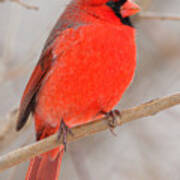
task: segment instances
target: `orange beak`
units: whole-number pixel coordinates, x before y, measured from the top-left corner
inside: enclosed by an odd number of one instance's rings
[[[120,13],[123,18],[134,15],[140,11],[140,7],[136,4],[130,0],[127,0],[121,8],[120,11]]]

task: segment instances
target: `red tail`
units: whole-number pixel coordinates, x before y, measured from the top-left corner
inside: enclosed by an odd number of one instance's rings
[[[24,180],[58,180],[60,170],[61,162],[64,150],[65,149],[59,148],[55,148],[57,149],[54,149],[49,152],[43,154],[32,159],[29,166],[26,176],[26,179]],[[51,155],[55,153],[56,154],[57,154],[56,158],[53,159]],[[58,150],[58,154],[57,152]]]

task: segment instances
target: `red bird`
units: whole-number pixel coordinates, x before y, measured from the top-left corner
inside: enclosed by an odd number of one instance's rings
[[[136,62],[135,30],[128,16],[133,15],[139,11],[139,7],[133,2],[129,0],[73,0],[68,6],[58,21],[47,41],[39,61],[34,70],[24,92],[21,102],[17,126],[17,130],[20,130],[25,124],[30,113],[33,113],[35,121],[36,133],[37,141],[60,131],[61,136],[71,128],[97,119],[97,114],[101,112],[109,112],[119,101],[122,95],[132,80],[134,74]],[[64,146],[62,146],[36,157],[32,159],[27,173],[26,180],[56,180],[58,179],[62,156],[64,151]]]

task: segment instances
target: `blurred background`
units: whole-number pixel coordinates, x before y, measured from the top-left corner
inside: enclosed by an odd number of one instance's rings
[[[68,146],[68,151],[64,155],[60,179],[65,180],[153,180],[180,180],[180,173],[179,169],[180,165],[180,107],[178,106],[162,112],[155,116],[135,121],[116,129],[117,137],[112,136],[110,132],[105,132],[83,139]],[[18,105],[26,83],[37,61],[46,39],[57,19],[69,1],[67,0],[27,0],[26,3],[40,7],[38,11],[26,9],[16,3],[7,1],[0,2],[0,155],[35,141],[33,123],[29,122],[27,126],[19,133],[16,133],[14,129],[15,125],[14,121],[10,122],[13,111]],[[143,103],[149,100],[179,92],[180,88],[180,21],[139,20],[134,17],[134,23],[137,30],[138,60],[136,74],[133,83],[123,97],[119,105],[119,110]],[[149,11],[159,13],[171,13],[180,15],[180,0],[160,0],[156,1],[148,0],[139,0],[138,2],[144,11]],[[0,174],[0,180],[23,180],[29,162],[27,162],[6,170]],[[3,129],[9,124],[8,128]]]

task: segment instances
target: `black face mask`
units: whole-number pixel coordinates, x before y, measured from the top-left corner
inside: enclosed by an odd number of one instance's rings
[[[127,1],[125,0],[120,0],[116,2],[115,2],[111,0],[107,2],[106,5],[110,7],[118,18],[120,19],[123,24],[128,25],[132,27],[134,26],[132,24],[129,17],[123,18],[119,12],[120,12],[120,9],[122,5]]]

